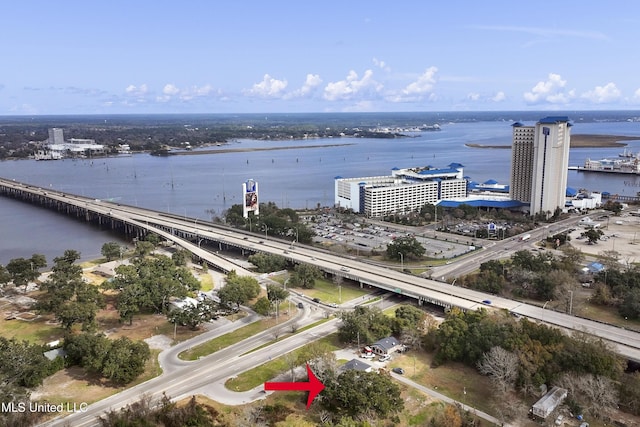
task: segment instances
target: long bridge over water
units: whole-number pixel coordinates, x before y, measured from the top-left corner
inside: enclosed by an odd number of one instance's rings
[[[132,238],[141,238],[149,232],[153,232],[193,253],[197,257],[213,267],[226,272],[235,270],[242,274],[242,267],[202,247],[203,240],[221,250],[234,248],[245,254],[260,252],[279,254],[294,263],[310,263],[329,274],[343,277],[359,283],[361,287],[373,287],[416,299],[419,305],[427,303],[447,308],[457,307],[463,310],[474,310],[482,307],[508,310],[512,314],[526,317],[571,330],[589,333],[610,342],[619,354],[631,360],[640,361],[640,334],[629,330],[549,310],[543,308],[416,276],[363,262],[358,259],[336,255],[308,246],[300,245],[234,229],[192,218],[67,193],[0,178],[0,195],[42,206],[99,226],[117,230]],[[482,302],[491,299],[490,307]]]

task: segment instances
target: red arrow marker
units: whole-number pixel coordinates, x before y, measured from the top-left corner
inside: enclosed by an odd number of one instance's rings
[[[264,382],[264,391],[270,391],[289,390],[298,391],[309,391],[307,403],[307,410],[315,398],[325,387],[323,383],[313,374],[308,364],[306,364],[309,381],[307,382]]]

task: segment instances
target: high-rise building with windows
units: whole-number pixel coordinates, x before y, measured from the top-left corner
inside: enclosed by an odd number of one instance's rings
[[[540,120],[533,126],[526,126],[518,122],[513,125],[512,163],[510,195],[512,199],[529,203],[531,215],[542,214],[548,217],[558,208],[564,208],[566,194],[571,125],[567,116],[550,116]]]
[[[64,144],[64,138],[63,129],[59,128],[50,128],[48,132],[49,137],[48,138],[48,143],[51,144]]]

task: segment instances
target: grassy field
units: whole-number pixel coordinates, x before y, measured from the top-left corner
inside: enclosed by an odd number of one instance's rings
[[[63,338],[63,330],[56,323],[52,322],[52,316],[39,316],[32,320],[27,321],[18,319],[6,320],[3,315],[0,319],[0,336],[10,339],[15,338],[19,340],[25,340],[34,344],[42,344]]]
[[[230,380],[225,384],[228,389],[238,391],[245,391],[250,390],[288,370],[289,366],[284,358],[287,356],[281,356],[266,363],[243,373]],[[340,346],[335,333],[319,340],[317,342],[327,345],[329,351],[339,350]],[[289,353],[295,357],[304,349],[299,349]]]
[[[88,374],[80,367],[74,366],[57,372],[44,380],[42,385],[36,388],[31,395],[32,399],[36,399],[54,404],[73,402],[77,404],[96,402],[123,390],[124,388],[113,384],[98,375]],[[160,375],[162,371],[157,361],[159,350],[151,350],[151,355],[142,375],[133,382],[127,385],[127,388],[134,386]]]
[[[179,358],[183,360],[197,360],[201,357],[206,356],[222,349],[230,346],[250,337],[266,330],[277,324],[275,318],[265,318],[240,328],[234,331],[211,340],[179,354]],[[278,322],[284,322],[290,318],[286,315],[281,315]]]

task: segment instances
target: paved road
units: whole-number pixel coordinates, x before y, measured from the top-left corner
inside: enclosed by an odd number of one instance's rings
[[[257,391],[238,393],[228,391],[222,385],[230,378],[281,355],[296,349],[310,342],[333,333],[337,327],[338,319],[332,319],[327,322],[251,353],[245,353],[273,340],[273,328],[227,348],[193,362],[176,361],[175,356],[179,348],[171,348],[161,359],[165,370],[162,375],[90,405],[85,412],[77,412],[41,425],[46,426],[67,426],[81,427],[97,425],[96,417],[101,416],[107,411],[121,408],[138,400],[144,394],[156,399],[164,393],[178,400],[201,392],[213,395],[222,403],[237,404],[255,400]],[[319,311],[314,311],[310,315],[300,322],[300,326],[317,321],[323,314]],[[286,328],[287,324],[283,323],[276,328]],[[300,321],[298,317],[289,321]],[[305,316],[311,313],[305,312]],[[173,357],[167,357],[171,353]]]
[[[234,269],[245,274],[240,266],[204,250],[188,239],[205,239],[223,245],[233,246],[243,250],[279,254],[294,262],[314,264],[328,273],[348,278],[364,286],[372,286],[435,304],[460,307],[465,310],[474,310],[482,307],[485,300],[491,300],[493,307],[512,311],[517,308],[519,314],[569,329],[595,335],[613,343],[621,355],[640,362],[640,334],[613,326],[558,313],[551,316],[549,311],[533,306],[440,282],[410,275],[362,262],[357,259],[329,253],[314,248],[299,245],[226,228],[188,218],[131,206],[127,206],[31,186],[21,183],[0,179],[0,185],[11,187],[61,203],[69,203],[81,209],[86,209],[112,219],[156,232],[184,247],[188,250],[227,271]],[[528,243],[515,240],[504,240],[496,243],[491,247],[446,266],[436,271],[439,276],[456,275],[476,269],[482,261],[497,256],[502,256]],[[577,218],[565,220],[530,232],[532,242],[574,224]]]

